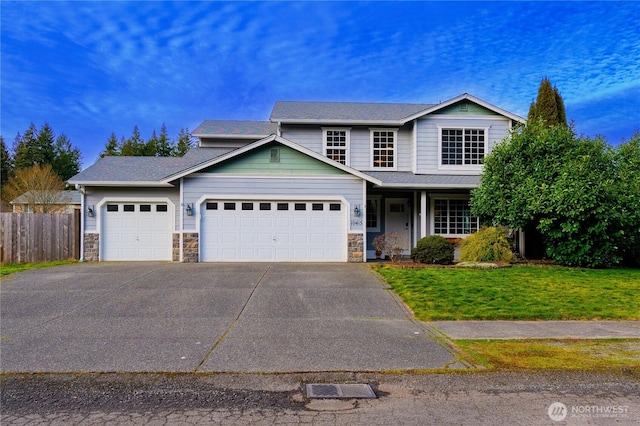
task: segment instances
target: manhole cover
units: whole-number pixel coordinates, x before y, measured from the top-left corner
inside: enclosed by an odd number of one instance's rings
[[[370,385],[364,384],[306,384],[306,393],[308,398],[376,398],[376,396]]]

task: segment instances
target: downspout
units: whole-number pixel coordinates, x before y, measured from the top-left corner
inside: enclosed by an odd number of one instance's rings
[[[83,186],[79,184],[76,184],[75,187],[81,194],[81,200],[80,223],[80,255],[79,262],[85,262],[84,255],[84,245],[85,223],[85,190]]]

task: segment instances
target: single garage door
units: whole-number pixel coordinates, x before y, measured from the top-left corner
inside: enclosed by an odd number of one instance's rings
[[[102,252],[101,259],[107,261],[135,261],[172,260],[172,240],[171,215],[167,204],[159,203],[109,203],[102,207],[103,224],[102,229]]]
[[[251,261],[316,262],[336,261],[343,262],[347,260],[346,223],[346,208],[339,202],[293,201],[210,200],[202,206],[202,217],[200,237],[200,260],[204,262],[226,261],[239,262]]]

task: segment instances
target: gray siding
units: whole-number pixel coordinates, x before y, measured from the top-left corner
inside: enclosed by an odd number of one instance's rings
[[[233,177],[205,176],[193,176],[184,179],[184,187],[183,194],[185,203],[194,203],[197,211],[197,202],[204,195],[211,198],[226,196],[236,197],[240,200],[243,196],[249,198],[257,196],[266,197],[271,197],[276,200],[282,197],[300,196],[308,200],[333,198],[339,196],[344,197],[350,205],[346,207],[351,214],[354,205],[359,205],[362,211],[363,196],[363,184],[360,178],[334,179],[320,178],[316,179],[298,178],[283,179],[279,178]],[[185,216],[184,230],[196,230],[196,217]],[[360,220],[360,224],[352,223],[350,231],[362,231],[362,225]]]
[[[283,125],[281,129],[281,136],[289,140],[321,154],[323,153],[322,138],[322,132],[320,127],[310,126],[285,126]]]
[[[92,187],[85,188],[85,213],[86,211],[86,206],[95,206],[96,210],[96,215],[92,218],[85,216],[85,231],[90,232],[98,232],[97,225],[98,218],[101,213],[97,206],[103,199],[107,198],[115,200],[130,200],[135,203],[136,199],[153,198],[167,198],[175,205],[175,226],[174,230],[179,230],[180,198],[180,192],[178,187],[170,188],[114,188]]]
[[[439,141],[438,126],[467,127],[473,127],[480,128],[489,127],[488,142],[487,152],[490,152],[494,144],[505,138],[508,134],[510,126],[510,120],[501,116],[482,118],[457,117],[432,115],[424,118],[417,121],[417,168],[416,173],[426,174],[427,173],[447,173],[445,171],[438,169],[439,162],[438,155],[438,147]],[[479,171],[470,170],[468,174],[479,174]]]

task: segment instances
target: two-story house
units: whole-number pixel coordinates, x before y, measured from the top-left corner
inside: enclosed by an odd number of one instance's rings
[[[83,251],[85,260],[168,260],[190,262],[240,261],[359,262],[376,257],[371,242],[377,235],[394,231],[403,236],[407,255],[418,239],[435,233],[449,238],[463,238],[479,229],[478,219],[471,215],[469,205],[470,190],[478,185],[483,159],[494,145],[506,137],[514,124],[525,119],[467,94],[436,104],[355,103],[339,102],[276,102],[268,121],[205,121],[192,132],[199,144],[181,158],[132,157],[105,157],[69,180],[82,192]]]

